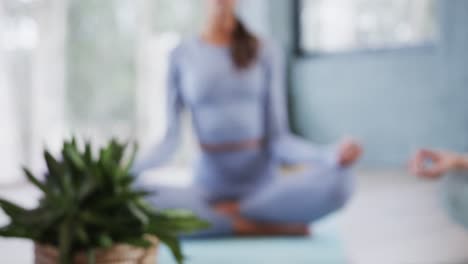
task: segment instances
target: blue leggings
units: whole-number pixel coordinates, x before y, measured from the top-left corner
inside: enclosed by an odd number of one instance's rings
[[[229,236],[234,234],[232,219],[215,211],[212,206],[217,202],[229,200],[235,200],[239,202],[241,215],[248,219],[261,222],[280,224],[309,224],[343,207],[349,199],[352,189],[352,177],[347,169],[341,168],[335,165],[328,165],[323,162],[311,162],[302,169],[291,173],[280,173],[279,165],[257,153],[230,155],[226,157],[219,156],[202,158],[201,164],[198,168],[196,184],[188,188],[179,188],[155,187],[156,195],[150,198],[150,202],[155,206],[162,209],[177,208],[190,210],[211,223],[211,228],[193,235],[195,237],[206,237]],[[209,174],[217,174],[217,180],[213,179],[214,175]],[[218,166],[226,164],[226,160],[229,166]],[[238,170],[244,167],[244,171]],[[231,173],[237,169],[237,173]],[[222,172],[226,173],[221,176]]]

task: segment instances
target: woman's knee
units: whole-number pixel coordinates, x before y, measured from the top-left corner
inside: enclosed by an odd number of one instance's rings
[[[324,180],[317,186],[317,177],[311,177],[310,180],[311,187],[310,188],[311,192],[314,196],[319,195],[321,201],[320,206],[325,215],[326,214],[332,213],[345,207],[352,197],[354,189],[354,177],[350,170],[331,166],[317,176]],[[314,194],[313,190],[319,191]]]
[[[335,181],[330,185],[329,194],[330,200],[333,210],[337,210],[341,209],[347,205],[351,198],[354,190],[353,182],[354,176],[348,170],[338,169],[336,170]]]
[[[342,208],[348,203],[352,196],[354,188],[354,177],[350,170],[342,167],[332,165],[328,165],[322,167],[319,171],[313,172],[309,177],[305,177],[306,181],[302,187],[306,190],[306,193],[310,193],[313,195],[320,195],[320,200],[323,200],[322,206],[328,211],[333,212]]]

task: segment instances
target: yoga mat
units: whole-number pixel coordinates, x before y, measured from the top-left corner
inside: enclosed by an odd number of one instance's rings
[[[337,234],[333,224],[331,224],[329,219],[325,223],[315,226],[314,233],[311,237],[293,238],[234,238],[203,240],[188,240],[183,242],[184,251],[187,258],[186,264],[292,264],[345,264],[347,263],[343,247]],[[158,264],[176,264],[167,248],[163,246]]]

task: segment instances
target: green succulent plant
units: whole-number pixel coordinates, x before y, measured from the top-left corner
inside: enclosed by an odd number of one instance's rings
[[[159,211],[149,205],[144,198],[151,194],[145,191],[137,190],[133,187],[135,178],[130,171],[136,152],[135,145],[129,159],[125,159],[127,146],[113,140],[105,147],[100,150],[97,158],[93,157],[91,144],[87,143],[81,152],[75,139],[64,143],[61,160],[55,158],[46,150],[44,155],[48,170],[44,181],[40,181],[29,170],[24,169],[27,179],[41,191],[43,195],[36,209],[26,209],[0,198],[0,206],[10,219],[10,224],[0,229],[0,236],[26,238],[41,244],[51,245],[59,249],[60,263],[72,263],[73,256],[79,252],[87,252],[91,263],[95,261],[93,255],[95,249],[108,248],[118,243],[123,243],[139,247],[148,247],[152,244],[144,237],[152,234],[169,247],[178,263],[184,262],[178,237],[182,234],[188,233],[208,227],[207,223],[188,211],[174,210]]]

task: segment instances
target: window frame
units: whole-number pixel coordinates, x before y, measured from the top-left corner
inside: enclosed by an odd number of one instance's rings
[[[302,44],[303,33],[301,27],[301,10],[303,6],[303,0],[292,0],[293,9],[292,7],[293,43],[293,52],[296,57],[301,58],[314,58],[334,56],[350,56],[357,55],[380,54],[385,54],[397,52],[426,51],[433,51],[437,46],[439,38],[441,25],[440,24],[440,19],[437,19],[437,31],[435,37],[431,40],[413,44],[402,44],[390,47],[364,48],[357,48],[348,50],[336,51],[322,51],[317,49],[311,50],[306,49]],[[438,7],[435,17],[439,18],[440,16]],[[435,0],[437,6],[439,6],[440,0]]]

